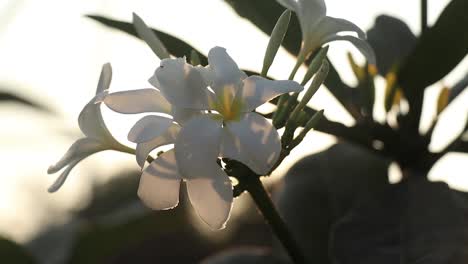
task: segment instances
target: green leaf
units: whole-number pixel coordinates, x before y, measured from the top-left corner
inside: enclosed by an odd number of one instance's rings
[[[468,16],[465,14],[468,9],[468,1],[464,0],[452,0],[443,11],[434,25],[425,32],[419,39],[413,51],[407,58],[402,65],[398,74],[398,79],[406,97],[409,101],[410,107],[416,116],[418,121],[421,110],[423,93],[425,88],[438,81],[452,71],[465,56],[468,52],[468,36],[467,32],[468,22]]]
[[[287,31],[291,15],[291,11],[288,10],[283,12],[283,13],[279,18],[273,30],[272,31],[271,35],[266,51],[264,58],[262,71],[261,74],[262,76],[266,76],[267,73],[274,60],[274,59]]]

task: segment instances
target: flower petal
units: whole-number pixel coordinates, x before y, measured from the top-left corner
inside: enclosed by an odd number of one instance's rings
[[[86,157],[81,157],[83,158],[76,159],[69,163],[67,167],[61,174],[48,189],[48,192],[51,193],[55,192],[59,189],[60,189],[62,185],[63,185],[72,169],[82,160]]]
[[[211,92],[207,89],[207,84],[205,79],[197,68],[191,65],[186,63],[185,58],[178,58],[176,59],[165,59],[161,61],[161,65],[156,70],[154,75],[148,80],[152,85],[159,89],[166,99],[173,105],[180,108],[202,109],[203,110],[209,109],[208,101],[211,96]]]
[[[73,143],[62,158],[55,164],[50,166],[47,171],[48,174],[56,173],[66,166],[70,164],[77,159],[81,159],[94,153],[107,149],[101,142],[91,138],[81,138]]]
[[[226,96],[233,99],[236,93],[238,88],[242,85],[242,80],[248,76],[244,72],[240,70],[234,60],[229,56],[224,48],[220,47],[214,47],[209,51],[208,56],[208,60],[212,74],[213,82],[209,84],[217,96]]]
[[[174,152],[172,149],[162,154],[149,165],[143,172],[139,182],[138,195],[144,204],[148,207],[154,210],[164,210],[173,208],[178,205],[179,199],[179,192],[181,180],[177,167]]]
[[[285,93],[294,92],[299,92],[303,90],[303,87],[295,81],[284,80],[278,81],[274,81],[263,78],[259,76],[250,76],[244,80],[243,88],[239,90],[236,96],[244,104],[242,111],[245,112],[250,112],[259,106],[267,102],[277,96]]]
[[[105,95],[102,101],[111,109],[116,112],[126,114],[133,114],[147,112],[159,112],[169,114],[171,114],[171,106],[169,102],[162,96],[160,92],[155,89],[147,88],[148,89],[131,90],[112,93]]]
[[[207,178],[216,177],[211,173],[219,167],[216,162],[219,152],[222,128],[222,123],[220,119],[215,120],[215,115],[206,115],[195,116],[182,127],[177,137],[175,144],[175,150],[178,167],[184,179],[190,179],[203,177]]]
[[[109,89],[112,77],[112,68],[110,63],[103,64],[96,92],[96,96],[97,95],[108,89]]]
[[[171,115],[173,116],[174,121],[175,121],[181,125],[183,125],[192,118],[197,115],[199,115],[203,112],[199,110],[188,109],[186,108],[173,108]]]
[[[200,178],[187,180],[187,190],[190,201],[200,218],[213,229],[220,229],[224,228],[226,223],[229,218],[232,205],[233,198],[232,185],[227,175],[218,166],[217,170],[212,172],[214,177],[208,178]]]
[[[248,113],[238,122],[230,122],[226,123],[226,128],[223,133],[221,148],[221,156],[239,161],[246,165],[259,175],[264,175],[268,173],[277,161],[281,150],[281,144],[279,136],[276,130],[267,119],[256,113]]]
[[[358,26],[348,20],[326,16],[322,18],[317,26],[316,34],[320,37],[317,38],[321,39],[327,37],[327,36],[336,34],[340,32],[355,32],[358,34],[358,38],[365,39],[366,35]]]
[[[292,11],[296,12],[301,26],[301,30],[303,35],[303,41],[307,43],[307,39],[312,38],[311,34],[315,31],[317,24],[326,14],[326,6],[324,0],[276,0],[281,4]]]
[[[131,129],[128,135],[128,140],[135,143],[140,143],[149,141],[165,133],[172,123],[172,119],[160,116],[153,115],[149,115],[140,119],[136,123]]]
[[[143,168],[146,160],[150,152],[159,147],[164,145],[173,144],[180,129],[179,125],[173,124],[167,129],[167,131],[160,136],[156,137],[149,141],[137,144],[136,149],[136,159],[139,166]]]
[[[375,54],[372,48],[368,43],[367,41],[357,38],[356,37],[347,35],[343,36],[339,35],[331,35],[327,37],[326,37],[321,44],[322,45],[329,42],[334,41],[348,41],[352,43],[366,58],[367,59],[369,64],[371,64],[375,65],[376,63]]]

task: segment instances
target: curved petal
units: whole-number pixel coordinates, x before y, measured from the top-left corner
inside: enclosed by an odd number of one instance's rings
[[[153,115],[149,115],[139,119],[136,123],[131,129],[128,135],[128,140],[135,143],[139,143],[146,142],[155,138],[165,133],[172,123],[172,119],[160,116]]]
[[[179,201],[179,192],[181,180],[177,167],[174,152],[172,149],[162,154],[149,165],[143,172],[139,182],[138,195],[142,202],[148,207],[154,210],[164,210],[173,208],[177,206]]]
[[[318,22],[326,15],[326,6],[324,0],[297,0],[296,4],[297,8],[294,10],[298,16],[299,22],[300,23],[304,42],[313,36],[310,35],[315,33],[314,32],[317,27]],[[280,2],[292,2],[292,0],[284,0]],[[291,3],[288,4],[291,5]]]
[[[92,99],[88,102],[80,113],[78,119],[78,123],[81,131],[88,137],[101,140],[102,141],[112,142],[116,142],[116,141],[111,134],[107,128],[102,117],[100,106],[100,103],[94,103],[98,98],[102,96],[102,94],[98,94]]]
[[[220,119],[215,119],[215,115],[206,114],[194,117],[185,124],[181,129],[177,137],[175,144],[175,150],[177,162],[180,172],[185,179],[202,178],[200,177],[209,178],[217,176],[210,174],[218,168],[216,161],[218,156],[222,130],[222,123]]]
[[[180,129],[179,125],[173,124],[167,129],[166,132],[159,136],[149,141],[137,144],[136,149],[136,159],[139,166],[143,168],[146,160],[150,152],[159,147],[164,145],[173,144]]]
[[[175,59],[165,59],[161,61],[161,65],[156,70],[154,75],[148,80],[152,85],[159,89],[166,99],[173,105],[180,108],[202,109],[203,110],[209,109],[208,101],[211,96],[204,78],[198,69],[189,64],[186,63],[185,58],[179,58]]]
[[[109,108],[116,112],[124,114],[133,114],[147,112],[159,112],[169,114],[171,114],[171,106],[169,102],[162,96],[160,92],[156,90],[151,88],[145,89],[133,90],[110,93],[106,95],[101,99],[105,104]]]
[[[223,132],[221,148],[221,155],[224,157],[234,159],[241,162],[246,165],[259,175],[266,175],[276,163],[280,154],[281,148],[281,144],[279,136],[276,130],[267,119],[256,113],[248,113],[238,122],[228,122]]]
[[[200,218],[213,229],[220,229],[224,228],[226,223],[229,218],[233,200],[232,185],[227,175],[218,166],[217,170],[212,172],[216,176],[212,178],[200,178],[187,180],[187,190],[190,201]]]
[[[213,83],[211,83],[211,87],[215,93],[217,97],[227,97],[233,99],[238,89],[241,85],[242,80],[247,77],[245,73],[239,69],[237,65],[234,60],[230,57],[224,48],[220,47],[214,47],[209,51],[208,56],[208,60],[212,73]]]
[[[54,182],[48,189],[48,192],[51,193],[55,192],[60,189],[62,185],[63,185],[72,169],[82,160],[86,157],[82,157],[82,158],[77,159],[69,163],[68,166]]]
[[[340,32],[357,32],[358,38],[365,39],[367,35],[356,25],[348,20],[326,16],[322,18],[317,26],[316,34],[320,37],[317,38],[321,39],[330,35],[336,34]]]
[[[109,63],[103,64],[96,91],[96,95],[101,93],[106,90],[109,89],[112,77],[112,71],[111,64]]]
[[[91,155],[91,154],[107,149],[102,143],[94,139],[90,138],[81,138],[73,143],[69,148],[63,157],[55,164],[50,166],[47,171],[48,174],[56,173],[69,164],[74,160]]]
[[[259,106],[267,102],[277,96],[285,93],[294,92],[299,92],[303,90],[302,86],[296,82],[287,80],[275,81],[269,80],[259,76],[250,76],[244,80],[243,88],[239,90],[237,96],[236,94],[236,99],[240,100],[243,104],[242,112],[250,112]]]
[[[376,63],[375,54],[372,48],[368,43],[367,41],[357,38],[353,36],[345,35],[346,36],[336,35],[331,35],[325,38],[324,38],[321,44],[322,45],[329,42],[334,41],[347,41],[351,43],[365,56],[368,61],[369,64],[371,64],[375,65]]]

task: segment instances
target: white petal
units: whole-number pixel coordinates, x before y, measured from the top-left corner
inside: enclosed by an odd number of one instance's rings
[[[187,180],[187,189],[189,198],[195,210],[203,221],[213,229],[220,229],[224,228],[226,223],[229,218],[233,200],[232,185],[227,175],[218,167],[216,172],[212,172],[217,177],[209,178],[200,178]]]
[[[103,64],[96,92],[96,95],[101,93],[106,90],[109,89],[112,77],[112,71],[111,64],[109,63]]]
[[[155,138],[165,133],[172,123],[172,119],[160,116],[153,115],[149,115],[139,119],[136,123],[131,129],[128,135],[128,140],[135,143],[139,143],[146,142]]]
[[[219,150],[222,128],[222,124],[221,120],[215,120],[213,115],[204,114],[204,115],[196,116],[187,122],[181,129],[177,137],[175,144],[175,150],[177,162],[179,170],[184,178],[188,179],[204,177],[216,177],[210,173],[218,167],[216,160],[219,154]]]
[[[221,148],[221,156],[233,159],[241,162],[246,165],[256,173],[260,175],[264,175],[268,173],[275,164],[278,159],[281,149],[281,144],[279,136],[276,130],[267,119],[256,113],[247,113],[239,122],[228,122],[224,130]]]
[[[166,99],[173,105],[180,108],[204,109],[208,109],[208,101],[211,96],[211,92],[207,89],[207,85],[205,79],[197,68],[191,65],[186,63],[185,58],[179,58],[175,59],[165,59],[161,61],[161,65],[156,70],[154,75],[148,80],[152,85],[159,89]]]
[[[175,121],[181,125],[183,125],[188,121],[195,116],[202,114],[203,112],[199,110],[196,110],[184,108],[173,108],[171,115],[173,116],[174,121]]]
[[[169,114],[171,113],[171,106],[169,102],[162,96],[160,92],[151,88],[144,89],[124,91],[112,93],[105,95],[102,101],[111,109],[119,113],[128,114],[133,114],[147,112],[159,112]]]
[[[72,169],[82,160],[86,157],[81,157],[83,158],[77,159],[69,163],[67,167],[61,174],[48,189],[48,192],[51,193],[55,192],[59,189],[60,189],[62,185],[63,185]]]
[[[88,137],[98,139],[101,141],[112,142],[116,142],[115,140],[107,128],[102,117],[100,106],[100,103],[95,103],[98,98],[102,96],[99,94],[89,101],[80,113],[78,119],[78,123],[81,131]]]
[[[295,81],[284,80],[278,81],[274,81],[263,78],[259,76],[250,76],[244,80],[243,88],[239,90],[236,97],[240,99],[243,104],[243,112],[248,112],[252,111],[259,106],[267,102],[277,96],[285,93],[294,92],[299,92],[303,90],[303,87]]]
[[[231,57],[227,53],[225,49],[221,47],[214,47],[209,51],[208,56],[208,61],[213,74],[212,73],[213,82],[211,87],[217,96],[228,96],[233,99],[236,93],[238,88],[242,85],[241,81],[247,77],[245,73],[239,69],[237,65]]]
[[[133,14],[133,24],[138,35],[142,40],[144,40],[153,51],[160,59],[169,58],[170,56],[168,52],[163,44],[159,39],[155,33],[151,30],[139,16],[134,13]]]
[[[173,150],[169,150],[161,155],[150,164],[143,172],[139,182],[138,195],[144,204],[148,207],[154,210],[160,210],[171,209],[178,205],[179,199],[179,192],[181,180],[177,167]]]
[[[149,141],[137,144],[136,149],[136,159],[139,166],[143,168],[146,160],[150,152],[159,147],[164,145],[173,144],[180,129],[179,125],[173,123],[167,130],[166,132],[159,136]]]
[[[376,61],[375,56],[375,54],[372,48],[368,43],[367,41],[352,36],[344,35],[346,36],[336,35],[331,35],[324,39],[322,44],[320,45],[333,41],[348,41],[352,43],[366,58],[367,59],[369,64],[371,64],[375,65]]]
[[[321,39],[330,35],[336,34],[340,32],[356,32],[359,38],[366,39],[366,34],[358,26],[348,20],[326,16],[322,18],[317,26],[316,34],[320,37],[317,38]]]
[[[298,7],[294,10],[298,16],[299,21],[303,35],[303,41],[307,43],[307,39],[312,38],[314,32],[317,27],[318,22],[326,15],[326,6],[324,0],[298,0],[296,6]],[[291,0],[287,1],[282,2],[291,2]]]
[[[92,154],[107,149],[101,142],[91,138],[81,138],[73,143],[62,158],[55,164],[50,166],[47,171],[48,174],[56,173],[69,164],[74,160],[83,158]]]

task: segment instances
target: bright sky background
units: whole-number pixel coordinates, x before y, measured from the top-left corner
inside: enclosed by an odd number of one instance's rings
[[[103,153],[92,157],[76,167],[62,189],[57,193],[50,195],[45,190],[57,175],[46,175],[47,167],[61,157],[72,142],[80,136],[76,119],[83,106],[93,96],[102,63],[111,62],[114,70],[114,77],[111,87],[114,91],[149,87],[147,80],[160,63],[143,42],[119,32],[110,30],[82,16],[86,14],[99,14],[122,20],[130,21],[132,12],[138,13],[148,24],[179,37],[205,53],[213,46],[223,46],[242,68],[260,71],[264,52],[268,38],[247,21],[240,18],[221,0],[194,1],[190,0],[153,1],[97,0],[68,1],[54,0],[1,0],[0,8],[0,89],[11,91],[47,105],[59,113],[55,118],[29,109],[8,104],[0,105],[0,116],[2,123],[0,131],[0,162],[2,170],[0,177],[0,233],[19,241],[26,241],[43,225],[65,221],[67,211],[85,205],[93,183],[105,181],[111,175],[123,167],[137,167],[131,156],[121,154]],[[348,19],[364,29],[372,27],[376,15],[384,13],[397,17],[406,21],[414,33],[419,33],[419,1],[396,0],[390,1],[357,0],[352,1],[328,0],[328,15]],[[456,188],[468,190],[468,179],[462,179],[463,171],[467,171],[467,156],[453,154],[431,172],[431,178],[444,178],[449,173],[451,177],[447,181]],[[452,120],[445,119],[439,127],[437,141],[431,148],[440,149],[451,136],[447,131],[460,130],[468,109],[466,90],[464,94],[447,112],[458,113]],[[298,148],[279,171],[284,171],[294,161],[306,154],[321,150],[334,142],[333,137],[313,132],[307,139],[308,143]],[[323,88],[312,100],[312,106],[325,109],[328,117],[352,125],[350,117],[339,107]],[[355,82],[345,59],[346,51],[351,50],[360,57],[349,44],[333,44],[329,54],[345,80],[350,83]],[[286,78],[295,60],[281,50],[270,72],[275,78]],[[127,118],[122,122],[104,109],[105,116],[111,121],[109,126],[117,138],[124,141],[132,120],[137,117]],[[444,0],[429,1],[429,24],[433,23],[448,1]],[[457,81],[468,67],[466,57],[460,66],[443,81],[449,85]],[[437,84],[428,91],[428,101],[433,102],[441,85]],[[423,127],[427,127],[434,110],[426,107]],[[383,109],[376,109],[376,114],[381,113]]]

